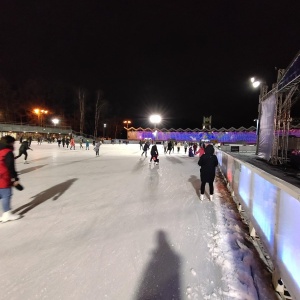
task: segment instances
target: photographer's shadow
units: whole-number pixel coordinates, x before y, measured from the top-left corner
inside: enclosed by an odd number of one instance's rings
[[[14,210],[13,213],[20,212],[18,213],[22,215],[29,211],[40,204],[41,204],[49,199],[53,198],[53,200],[57,200],[66,190],[70,188],[70,187],[77,179],[78,178],[73,178],[61,183],[41,192],[38,194],[30,198],[33,198],[33,200],[26,204]]]
[[[168,242],[164,231],[159,231],[157,234],[157,246],[152,253],[152,257],[145,271],[144,275],[139,288],[136,294],[135,300],[152,300],[150,299],[165,300],[170,299],[179,300],[181,299],[180,292],[180,257],[173,251]]]

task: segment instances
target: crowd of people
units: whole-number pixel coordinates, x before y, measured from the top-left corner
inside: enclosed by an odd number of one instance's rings
[[[27,150],[32,150],[31,145],[32,139],[21,138],[18,156],[14,156],[13,152],[14,150],[15,138],[7,134],[0,139],[0,198],[2,205],[3,213],[0,222],[5,222],[19,219],[22,216],[12,213],[11,208],[12,186],[22,191],[22,187],[19,181],[18,175],[15,168],[15,160],[24,155],[24,163],[28,163],[27,161],[28,155]],[[218,165],[218,161],[214,151],[214,145],[202,143],[201,144],[193,143],[170,141],[164,141],[162,144],[164,154],[169,154],[174,153],[176,148],[178,154],[183,146],[184,153],[191,157],[199,155],[198,165],[200,166],[200,178],[201,182],[200,193],[200,199],[204,201],[205,185],[209,184],[209,200],[213,201],[214,188],[213,184],[215,177],[216,168]],[[145,155],[146,158],[149,148],[150,150],[150,158],[149,165],[153,162],[157,165],[159,164],[159,153],[157,143],[149,139],[144,141],[139,141],[140,149],[142,152],[141,156]],[[76,144],[74,138],[63,139],[57,139],[58,147],[62,146],[74,151]],[[96,156],[99,156],[99,152],[102,142],[93,140],[92,143]],[[79,144],[80,149],[84,149],[83,144],[85,144],[85,150],[89,150],[90,141],[87,138],[86,140],[80,139]],[[39,145],[41,141],[37,140]]]
[[[213,145],[204,143],[195,143],[197,142],[190,143],[170,140],[162,142],[164,154],[169,154],[174,153],[176,147],[178,153],[180,153],[181,147],[183,146],[185,155],[188,148],[188,156],[193,157],[197,155],[199,156],[198,164],[200,167],[200,178],[201,182],[200,193],[200,200],[204,201],[205,187],[207,183],[209,186],[209,200],[212,201],[213,200],[214,188],[213,184],[215,177],[216,168],[218,165],[218,161],[216,156],[214,153],[214,149]],[[156,142],[148,139],[143,142],[142,140],[139,141],[140,149],[143,151],[141,155],[147,157],[147,152],[150,148],[151,143],[152,144],[150,152],[151,155],[149,164],[151,164],[153,160],[157,166],[159,163],[158,155],[159,156],[157,145]]]

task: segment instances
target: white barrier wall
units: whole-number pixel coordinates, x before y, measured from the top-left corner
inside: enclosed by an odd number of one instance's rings
[[[282,279],[294,299],[300,299],[300,189],[292,185],[245,162],[239,160],[220,150],[216,150],[216,154],[218,158],[221,170],[226,178],[234,194],[237,204],[241,204],[248,218],[254,227],[272,260],[277,276]]]

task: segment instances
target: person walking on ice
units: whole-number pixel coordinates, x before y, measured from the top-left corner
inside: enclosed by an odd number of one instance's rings
[[[94,149],[96,153],[96,156],[99,156],[99,152],[101,144],[101,141],[98,141],[95,145]]]
[[[86,143],[86,150],[89,150],[89,140],[87,138]]]
[[[145,141],[145,143],[143,147],[143,151],[141,155],[142,157],[145,152],[145,157],[147,157],[147,152],[150,147],[148,141]]]
[[[24,159],[24,164],[28,164],[27,158],[28,156],[27,151],[28,149],[32,150],[29,146],[27,141],[25,138],[22,142],[22,143],[19,149],[19,155],[14,157],[16,158],[15,159],[19,158],[20,157],[24,154],[25,158]]]
[[[215,178],[215,174],[216,168],[218,165],[218,161],[216,156],[214,153],[214,147],[211,145],[207,145],[205,149],[205,153],[201,156],[197,164],[201,167],[200,170],[201,187],[200,192],[201,190],[200,200],[204,200],[204,198],[205,186],[207,182],[209,185],[210,197],[210,201],[214,200],[213,199],[214,190],[213,183]]]

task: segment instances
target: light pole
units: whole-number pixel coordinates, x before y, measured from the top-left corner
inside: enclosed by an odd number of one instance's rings
[[[150,122],[154,124],[154,136],[156,140],[157,131],[156,128],[156,124],[160,123],[162,118],[161,117],[160,115],[156,114],[152,115],[151,115],[149,119],[150,119]]]
[[[127,134],[126,138],[128,139],[128,124],[131,124],[131,121],[130,120],[126,120],[122,122],[125,124],[126,124],[126,128],[124,127],[126,130],[126,136]]]
[[[38,116],[38,126],[43,126],[43,115],[48,114],[48,110],[46,110],[37,108],[32,111]]]
[[[254,77],[253,76],[250,80],[251,82],[253,87],[256,88],[260,87],[259,101],[258,110],[258,119],[256,120],[257,122],[257,136],[256,153],[254,154],[258,155],[259,149],[260,130],[261,116],[261,111],[262,101],[263,97],[267,94],[268,88],[268,87],[264,81],[258,80]]]
[[[105,140],[105,129],[107,124],[105,122],[103,125],[103,136]]]
[[[128,131],[128,124],[131,124],[131,121],[130,120],[126,120],[122,122],[125,124],[126,124],[126,127]]]

